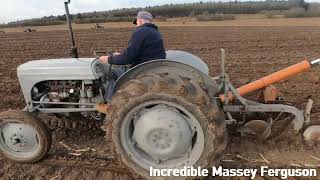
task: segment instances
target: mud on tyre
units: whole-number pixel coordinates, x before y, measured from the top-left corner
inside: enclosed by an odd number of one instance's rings
[[[112,125],[112,142],[117,154],[121,160],[132,172],[145,177],[149,177],[149,167],[158,168],[176,168],[193,165],[193,166],[210,167],[217,164],[221,158],[227,142],[226,126],[223,113],[218,106],[215,100],[209,97],[203,87],[191,79],[165,73],[167,74],[150,74],[139,76],[135,79],[131,80],[121,87],[113,97],[108,116],[111,120],[106,126]],[[172,153],[166,154],[171,149]],[[174,127],[172,132],[169,128]],[[168,128],[168,131],[161,131]],[[148,124],[143,127],[143,123]],[[158,152],[152,152],[153,149]],[[191,139],[189,137],[191,131]],[[183,150],[178,146],[182,146]],[[185,143],[184,141],[189,138]]]

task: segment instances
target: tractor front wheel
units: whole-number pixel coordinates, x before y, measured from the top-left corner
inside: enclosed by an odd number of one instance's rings
[[[10,159],[18,162],[27,163],[31,163],[36,162],[42,159],[46,155],[49,150],[51,146],[51,135],[45,125],[41,121],[36,119],[28,112],[20,111],[14,110],[16,111],[10,111],[4,112],[0,114],[0,149],[5,156]]]

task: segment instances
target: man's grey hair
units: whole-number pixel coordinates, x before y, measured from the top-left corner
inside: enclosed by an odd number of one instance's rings
[[[145,22],[143,23],[150,23],[152,21],[149,20],[143,19],[141,20]]]
[[[137,18],[143,19],[145,23],[146,22],[151,22],[153,19],[153,15],[150,13],[146,11],[139,11],[137,15]]]

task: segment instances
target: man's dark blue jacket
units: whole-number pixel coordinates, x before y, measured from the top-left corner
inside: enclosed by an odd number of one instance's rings
[[[124,65],[130,64],[135,65],[151,60],[160,59],[165,59],[166,56],[162,38],[157,26],[151,23],[146,23],[141,26],[137,27],[133,33],[131,38],[128,44],[128,46],[124,51],[124,52],[119,55],[113,55],[109,60],[109,64]]]

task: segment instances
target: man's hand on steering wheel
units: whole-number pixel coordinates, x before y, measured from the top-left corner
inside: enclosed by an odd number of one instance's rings
[[[108,64],[109,58],[109,56],[101,56],[99,59],[101,64]]]
[[[110,56],[101,56],[99,59],[102,64],[108,64],[108,63]],[[112,54],[114,55],[117,56],[115,55],[120,55],[120,53],[119,52],[116,52]]]

